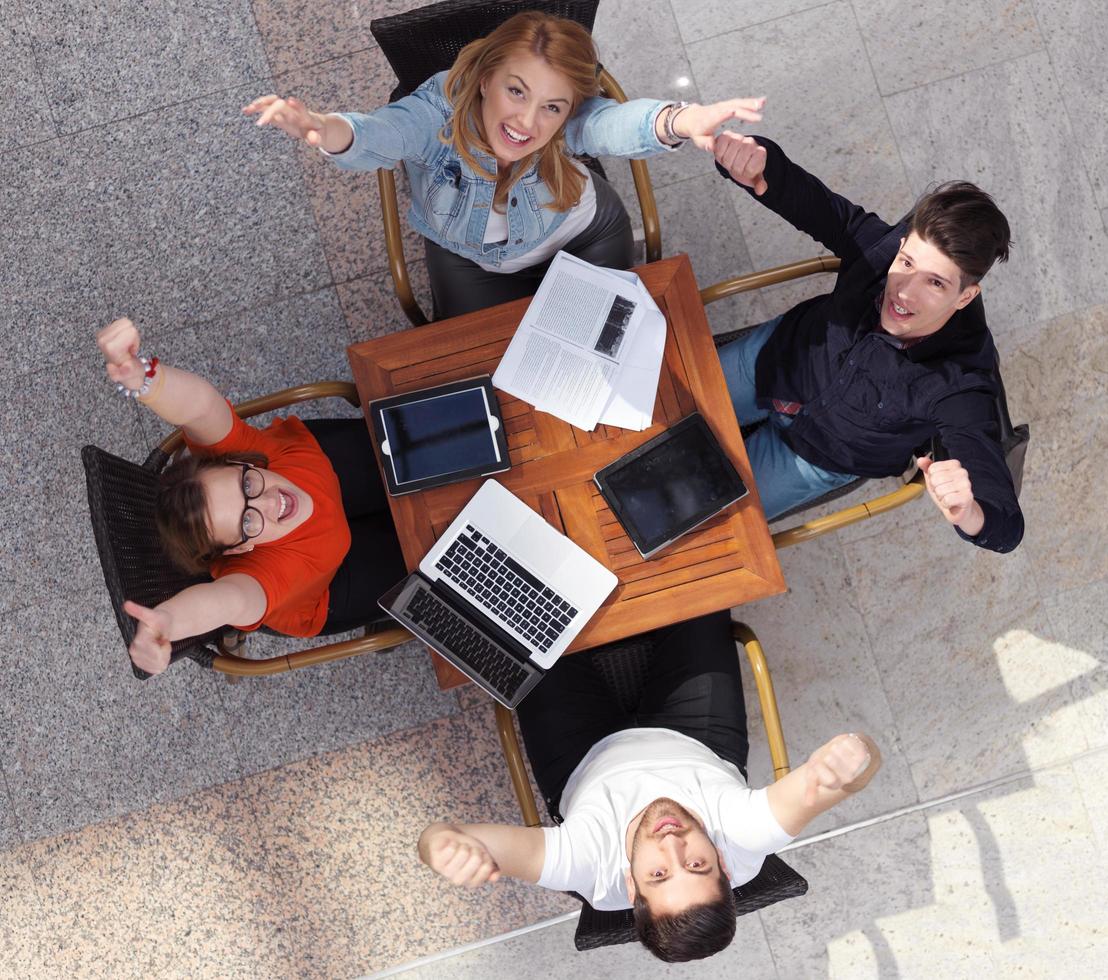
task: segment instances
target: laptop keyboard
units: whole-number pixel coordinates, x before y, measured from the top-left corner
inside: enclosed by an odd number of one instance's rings
[[[510,702],[523,683],[528,679],[531,673],[508,653],[492,643],[432,592],[421,589],[412,596],[404,612],[406,617],[449,650],[474,671],[483,682],[493,689],[506,701]]]
[[[540,652],[546,652],[564,631],[577,610],[523,567],[484,535],[467,525],[434,566],[465,593],[496,612],[498,618]]]

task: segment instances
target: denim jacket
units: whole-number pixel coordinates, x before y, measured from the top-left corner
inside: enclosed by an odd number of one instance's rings
[[[534,249],[562,223],[567,213],[548,209],[554,197],[533,166],[514,185],[507,204],[509,236],[505,244],[485,244],[483,240],[496,182],[476,172],[438,137],[454,111],[442,91],[447,72],[439,72],[410,95],[370,113],[340,113],[353,128],[354,140],[346,151],[328,156],[341,168],[352,170],[392,169],[403,160],[409,177],[412,203],[408,218],[415,230],[440,246],[467,258],[493,267]],[[586,100],[565,126],[565,142],[570,154],[604,155],[639,158],[671,149],[655,138],[655,119],[666,102],[638,98],[623,104],[597,97]],[[475,150],[473,156],[493,174],[497,164],[493,157]]]

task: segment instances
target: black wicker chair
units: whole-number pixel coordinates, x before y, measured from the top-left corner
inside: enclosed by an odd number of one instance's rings
[[[631,638],[588,653],[618,704],[629,711],[639,703],[646,677],[650,645],[639,638]],[[761,644],[751,629],[742,623],[732,623],[734,639],[743,645],[754,676],[776,780],[787,774],[790,768],[772,680]],[[775,855],[768,855],[756,878],[734,889],[737,915],[747,914],[779,901],[807,893],[807,881]],[[597,911],[578,895],[583,904],[575,935],[576,949],[585,950],[636,941],[632,910]],[[539,826],[538,813],[510,711],[497,705],[497,720],[501,741],[525,823],[529,826]],[[545,799],[546,808],[553,822],[560,823],[561,817],[551,800]]]
[[[418,9],[371,21],[370,29],[399,80],[390,97],[391,102],[407,95],[433,75],[450,67],[465,44],[489,34],[502,22],[520,11],[537,10],[576,21],[591,32],[599,0],[447,0]],[[404,253],[394,173],[381,168],[377,173],[387,251],[395,289],[403,310],[414,326],[429,322],[412,292]],[[662,258],[659,217],[646,161],[629,160],[643,221],[647,262]],[[617,81],[599,65],[598,79],[603,94],[622,103],[628,99]],[[596,161],[584,161],[597,170]]]
[[[82,449],[93,532],[111,603],[126,647],[134,638],[136,623],[122,608],[125,598],[151,607],[189,586],[208,579],[180,572],[164,553],[154,523],[154,505],[158,476],[183,440],[178,430],[156,447],[141,466],[89,445]],[[369,628],[364,637],[261,660],[235,656],[224,644],[225,628],[172,643],[171,664],[184,658],[229,675],[273,674],[351,656],[387,649],[412,640],[410,632],[384,623]],[[244,418],[320,397],[341,396],[357,407],[359,403],[354,385],[346,382],[324,382],[286,390],[236,406],[235,411]],[[141,680],[151,676],[132,664],[133,674]]]

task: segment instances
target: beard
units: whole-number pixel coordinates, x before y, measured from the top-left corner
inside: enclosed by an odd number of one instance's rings
[[[669,816],[673,817],[686,828],[698,828],[703,830],[703,826],[695,816],[675,801],[668,798],[663,797],[655,800],[647,806],[632,839],[631,859],[633,859],[641,842],[652,836],[653,828],[660,819]]]

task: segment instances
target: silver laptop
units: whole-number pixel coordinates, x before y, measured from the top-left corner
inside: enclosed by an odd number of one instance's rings
[[[496,481],[486,481],[420,563],[419,568],[380,599],[381,607],[507,707],[516,706],[572,642],[617,584],[616,576]]]

